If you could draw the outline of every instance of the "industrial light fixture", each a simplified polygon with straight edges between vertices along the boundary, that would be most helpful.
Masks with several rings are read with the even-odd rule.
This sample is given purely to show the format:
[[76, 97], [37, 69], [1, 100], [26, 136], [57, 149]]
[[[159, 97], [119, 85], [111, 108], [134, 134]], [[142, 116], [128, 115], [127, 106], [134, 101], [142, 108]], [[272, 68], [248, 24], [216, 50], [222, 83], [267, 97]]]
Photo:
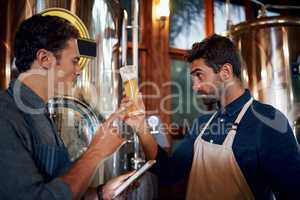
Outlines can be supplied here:
[[156, 8], [156, 16], [158, 20], [160, 20], [164, 21], [169, 17], [170, 11], [169, 0], [159, 0], [159, 2]]

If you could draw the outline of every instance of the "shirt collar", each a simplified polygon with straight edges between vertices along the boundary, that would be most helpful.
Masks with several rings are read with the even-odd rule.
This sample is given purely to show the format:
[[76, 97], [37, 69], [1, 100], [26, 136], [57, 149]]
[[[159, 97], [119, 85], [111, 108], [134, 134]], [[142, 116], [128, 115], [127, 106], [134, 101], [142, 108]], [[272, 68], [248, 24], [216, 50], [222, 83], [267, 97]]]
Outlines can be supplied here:
[[45, 103], [41, 97], [37, 95], [34, 91], [17, 79], [16, 80], [12, 80], [9, 85], [8, 92], [13, 96], [15, 101], [20, 101], [18, 105], [19, 106], [24, 106], [28, 107], [32, 109], [45, 109], [46, 104]]
[[251, 97], [251, 94], [249, 90], [247, 89], [245, 89], [244, 93], [239, 97], [232, 102], [226, 106], [225, 106], [224, 110], [224, 114], [226, 114], [230, 116], [232, 116], [242, 109], [242, 108], [247, 102]]

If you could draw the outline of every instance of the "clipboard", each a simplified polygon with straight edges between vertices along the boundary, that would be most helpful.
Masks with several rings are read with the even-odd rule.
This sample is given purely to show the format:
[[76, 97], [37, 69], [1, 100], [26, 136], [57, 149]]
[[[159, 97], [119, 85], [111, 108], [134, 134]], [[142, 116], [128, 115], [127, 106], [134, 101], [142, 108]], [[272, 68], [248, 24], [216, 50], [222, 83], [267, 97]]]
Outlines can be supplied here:
[[156, 163], [156, 160], [150, 160], [139, 169], [131, 176], [126, 180], [119, 186], [117, 188], [114, 192], [114, 194], [112, 198], [113, 199], [117, 197], [119, 195], [129, 186], [135, 181], [139, 178], [151, 167]]

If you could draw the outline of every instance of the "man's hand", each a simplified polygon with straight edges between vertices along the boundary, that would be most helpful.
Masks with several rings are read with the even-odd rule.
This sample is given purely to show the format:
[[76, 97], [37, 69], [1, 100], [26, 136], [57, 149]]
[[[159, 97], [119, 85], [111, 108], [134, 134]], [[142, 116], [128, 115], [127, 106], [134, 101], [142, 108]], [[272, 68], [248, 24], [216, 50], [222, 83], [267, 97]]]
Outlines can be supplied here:
[[143, 149], [147, 159], [148, 159], [152, 160], [156, 158], [157, 152], [157, 145], [156, 141], [149, 131], [148, 126], [145, 119], [145, 113], [142, 113], [138, 115], [130, 115], [130, 109], [128, 108], [134, 104], [137, 109], [140, 110], [145, 110], [144, 103], [143, 105], [142, 95], [140, 94], [137, 100], [138, 101], [133, 101], [126, 97], [123, 98], [121, 104], [120, 108], [117, 112], [120, 117], [129, 125], [134, 129], [139, 137], [140, 144], [143, 146]]
[[144, 104], [142, 99], [142, 95], [140, 93], [136, 101], [134, 101], [127, 97], [123, 97], [122, 101], [121, 102], [120, 108], [117, 112], [120, 117], [129, 125], [133, 128], [139, 133], [144, 133], [147, 129], [147, 124], [145, 120], [145, 113], [142, 113], [134, 115], [130, 115], [130, 111], [129, 111], [132, 105], [134, 105], [137, 110], [145, 110]]
[[100, 126], [95, 135], [89, 147], [85, 153], [80, 157], [64, 175], [59, 177], [69, 186], [72, 193], [73, 199], [80, 199], [86, 190], [97, 168], [101, 162], [107, 157], [116, 151], [124, 141], [119, 135], [117, 129], [112, 127], [112, 121], [119, 117], [115, 113], [105, 122]]
[[[110, 180], [104, 185], [102, 190], [103, 194], [103, 199], [106, 200], [111, 200], [114, 194], [114, 191], [127, 179], [135, 173], [135, 171], [133, 171], [120, 176], [114, 178]], [[119, 200], [123, 200], [127, 198], [128, 193], [132, 191], [135, 188], [129, 187], [128, 189], [116, 198], [115, 199]]]
[[112, 126], [112, 122], [120, 117], [118, 114], [114, 113], [99, 127], [91, 143], [90, 148], [95, 150], [99, 149], [99, 154], [100, 152], [102, 157], [106, 157], [110, 155], [116, 151], [120, 145], [121, 145], [125, 142], [120, 136], [118, 129]]

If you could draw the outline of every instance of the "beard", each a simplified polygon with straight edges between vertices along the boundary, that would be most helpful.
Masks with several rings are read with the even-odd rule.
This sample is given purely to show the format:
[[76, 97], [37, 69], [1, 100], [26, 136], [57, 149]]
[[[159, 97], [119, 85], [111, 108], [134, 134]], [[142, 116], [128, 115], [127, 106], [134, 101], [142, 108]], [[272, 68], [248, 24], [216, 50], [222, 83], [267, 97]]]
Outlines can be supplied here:
[[215, 107], [215, 105], [217, 105], [219, 101], [219, 96], [218, 94], [214, 94], [213, 92], [210, 93], [206, 92], [208, 93], [198, 91], [196, 92], [195, 92], [197, 99], [197, 100], [203, 104], [208, 107]]
[[194, 87], [194, 84], [193, 86], [193, 90], [195, 93], [199, 102], [200, 102], [209, 109], [217, 107], [221, 99], [221, 97], [223, 89], [221, 80], [220, 80], [216, 78], [214, 80], [209, 82], [205, 83], [204, 87]]
[[202, 98], [201, 96], [203, 104], [207, 106], [212, 106], [219, 102], [218, 98], [214, 95], [202, 95]]

